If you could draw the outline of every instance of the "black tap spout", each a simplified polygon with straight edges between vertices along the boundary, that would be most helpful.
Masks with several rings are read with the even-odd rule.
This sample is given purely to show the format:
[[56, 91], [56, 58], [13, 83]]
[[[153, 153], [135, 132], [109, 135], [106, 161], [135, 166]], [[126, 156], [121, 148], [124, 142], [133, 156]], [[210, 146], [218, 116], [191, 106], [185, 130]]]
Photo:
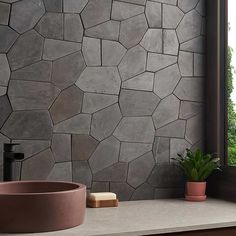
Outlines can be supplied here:
[[19, 161], [24, 159], [24, 153], [7, 152], [4, 152], [4, 160], [7, 161], [12, 161], [19, 160]]
[[3, 180], [6, 181], [12, 181], [12, 177], [13, 173], [12, 169], [12, 165], [15, 160], [23, 160], [24, 158], [24, 153], [18, 153], [14, 152], [14, 146], [18, 145], [20, 144], [4, 144], [3, 162]]

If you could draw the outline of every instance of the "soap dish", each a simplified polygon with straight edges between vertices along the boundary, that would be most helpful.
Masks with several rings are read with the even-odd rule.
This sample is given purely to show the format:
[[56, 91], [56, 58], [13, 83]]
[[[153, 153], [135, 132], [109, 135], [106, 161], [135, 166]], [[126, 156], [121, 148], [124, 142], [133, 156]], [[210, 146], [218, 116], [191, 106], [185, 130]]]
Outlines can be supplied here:
[[90, 193], [87, 198], [87, 206], [90, 207], [94, 208], [107, 207], [117, 207], [118, 205], [118, 200], [116, 194], [111, 192], [101, 192], [97, 193]]
[[118, 205], [118, 199], [108, 200], [95, 200], [87, 199], [87, 206], [93, 208], [109, 207], [117, 207]]

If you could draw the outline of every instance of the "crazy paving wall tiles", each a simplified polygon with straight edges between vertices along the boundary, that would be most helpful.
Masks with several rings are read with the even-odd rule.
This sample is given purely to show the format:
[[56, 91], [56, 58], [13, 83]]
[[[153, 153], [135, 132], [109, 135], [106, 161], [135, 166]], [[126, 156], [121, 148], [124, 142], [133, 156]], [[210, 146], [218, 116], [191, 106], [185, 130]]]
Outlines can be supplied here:
[[25, 152], [26, 160], [15, 165], [15, 178], [23, 180], [28, 179], [42, 179], [84, 182], [90, 191], [115, 191], [121, 200], [146, 199], [179, 196], [183, 191], [183, 178], [181, 173], [172, 162], [171, 158], [182, 152], [187, 148], [201, 147], [203, 139], [202, 134], [204, 59], [204, 27], [205, 23], [204, 0], [0, 0], [0, 143], [13, 141], [22, 144], [17, 150]]

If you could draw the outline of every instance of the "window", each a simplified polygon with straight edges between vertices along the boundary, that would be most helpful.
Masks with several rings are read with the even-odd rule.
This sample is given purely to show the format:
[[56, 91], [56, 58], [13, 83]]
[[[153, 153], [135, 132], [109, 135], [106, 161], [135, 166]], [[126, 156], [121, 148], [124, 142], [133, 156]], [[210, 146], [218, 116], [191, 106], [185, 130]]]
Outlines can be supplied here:
[[[234, 100], [233, 95], [234, 90], [230, 91], [230, 77], [229, 62], [230, 52], [228, 55], [228, 37], [231, 37], [230, 32], [228, 36], [228, 4], [230, 9], [232, 8], [234, 14], [235, 8], [230, 5], [231, 3], [235, 4], [236, 0], [206, 0], [207, 14], [207, 27], [206, 34], [207, 38], [206, 43], [207, 58], [206, 63], [206, 84], [205, 88], [206, 100], [206, 116], [205, 120], [206, 140], [206, 152], [213, 153], [217, 153], [221, 158], [222, 172], [217, 172], [208, 179], [208, 195], [236, 202], [236, 157], [230, 149], [232, 146], [228, 137], [230, 128], [229, 120], [231, 118], [229, 113], [230, 99]], [[229, 32], [234, 29], [230, 28]]]

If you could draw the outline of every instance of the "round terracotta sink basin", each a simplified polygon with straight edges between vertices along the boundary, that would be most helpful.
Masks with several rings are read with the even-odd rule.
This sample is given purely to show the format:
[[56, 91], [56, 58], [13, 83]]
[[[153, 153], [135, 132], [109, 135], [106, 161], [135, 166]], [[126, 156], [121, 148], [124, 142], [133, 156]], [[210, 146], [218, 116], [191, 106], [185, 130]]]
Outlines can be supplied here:
[[82, 224], [85, 216], [86, 204], [86, 186], [81, 184], [74, 183], [60, 182], [36, 181], [19, 181], [15, 182], [8, 182], [0, 183], [0, 233], [32, 233], [59, 230], [70, 228]]

